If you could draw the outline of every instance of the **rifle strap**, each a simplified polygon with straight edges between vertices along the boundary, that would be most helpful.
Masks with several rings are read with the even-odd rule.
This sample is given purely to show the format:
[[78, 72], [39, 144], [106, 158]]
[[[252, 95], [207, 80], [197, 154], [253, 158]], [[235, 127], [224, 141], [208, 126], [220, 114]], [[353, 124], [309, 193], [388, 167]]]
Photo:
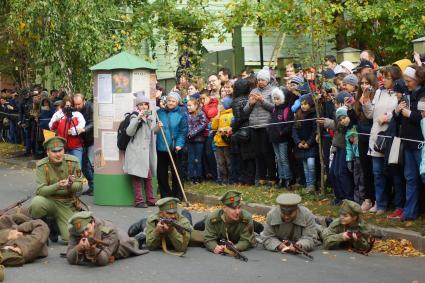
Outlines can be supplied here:
[[50, 181], [49, 170], [47, 163], [45, 164], [44, 165], [44, 170], [46, 178], [46, 181], [48, 186], [50, 185]]
[[164, 253], [169, 254], [174, 256], [178, 256], [180, 257], [184, 256], [185, 252], [172, 252], [168, 251], [165, 237], [161, 237], [161, 243], [162, 249]]

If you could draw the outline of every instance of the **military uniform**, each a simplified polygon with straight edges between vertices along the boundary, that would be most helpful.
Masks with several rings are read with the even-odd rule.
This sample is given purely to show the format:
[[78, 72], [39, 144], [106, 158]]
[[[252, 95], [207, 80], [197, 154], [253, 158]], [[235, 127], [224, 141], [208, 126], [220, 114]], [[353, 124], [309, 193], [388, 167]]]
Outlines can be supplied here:
[[344, 200], [341, 206], [340, 214], [349, 214], [353, 216], [359, 216], [356, 222], [349, 226], [345, 225], [341, 223], [339, 218], [334, 220], [322, 233], [323, 239], [323, 243], [324, 249], [352, 248], [360, 251], [364, 251], [370, 248], [371, 244], [365, 237], [361, 237], [357, 240], [351, 239], [347, 241], [343, 239], [343, 233], [350, 231], [355, 232], [366, 233], [367, 229], [365, 223], [359, 218], [362, 212], [360, 205], [352, 201]]
[[[3, 282], [4, 280], [4, 266], [0, 264], [0, 282]], [[1, 264], [3, 259], [1, 251], [0, 252], [0, 262]]]
[[[5, 215], [0, 218], [0, 250], [3, 255], [3, 259], [0, 263], [6, 266], [20, 266], [25, 263], [29, 263], [40, 257], [46, 257], [48, 254], [47, 244], [49, 233], [49, 227], [41, 220], [34, 220], [22, 214], [15, 214], [11, 215]], [[15, 240], [8, 240], [8, 235], [11, 230], [15, 230], [24, 233]], [[21, 254], [6, 248], [8, 247], [16, 247], [20, 249]]]
[[[167, 247], [171, 247], [177, 252], [185, 252], [188, 246], [190, 237], [190, 233], [186, 231], [179, 232], [174, 228], [169, 233], [165, 234], [158, 234], [155, 230], [157, 225], [160, 220], [160, 214], [158, 211], [157, 213], [150, 215], [147, 219], [145, 231], [146, 237], [146, 244], [149, 250], [154, 250], [162, 247], [164, 249]], [[188, 219], [178, 213], [177, 208], [177, 203], [180, 201], [176, 198], [168, 197], [167, 198], [163, 198], [157, 201], [156, 204], [159, 207], [159, 211], [165, 211], [169, 213], [175, 213], [177, 223], [185, 228], [192, 229], [192, 227]], [[165, 243], [166, 247], [163, 247]]]
[[[104, 266], [118, 259], [126, 258], [132, 256], [136, 256], [148, 253], [148, 251], [139, 249], [138, 241], [128, 236], [125, 232], [118, 228], [112, 223], [108, 221], [93, 217], [91, 212], [87, 211], [83, 211], [74, 214], [69, 220], [68, 224], [70, 237], [69, 239], [67, 251], [67, 259], [70, 264], [79, 264], [92, 263], [99, 266]], [[76, 249], [82, 237], [82, 234], [86, 228], [87, 224], [91, 222], [94, 219], [95, 227], [95, 233], [93, 237], [96, 240], [103, 242], [106, 245], [96, 244], [91, 252], [80, 252]]]
[[[42, 218], [48, 216], [54, 217], [58, 226], [61, 237], [64, 241], [68, 241], [68, 232], [67, 221], [75, 212], [81, 210], [79, 199], [75, 195], [82, 190], [82, 186], [81, 179], [82, 175], [80, 165], [77, 157], [65, 154], [63, 160], [60, 164], [54, 164], [49, 161], [49, 156], [37, 162], [36, 169], [36, 180], [37, 184], [36, 195], [33, 199], [30, 207], [30, 211], [33, 218]], [[66, 141], [62, 138], [58, 137], [54, 137], [44, 142], [45, 149], [57, 150], [63, 147]], [[59, 187], [58, 182], [61, 180], [66, 179], [73, 174], [76, 178], [72, 185], [66, 188]]]
[[[214, 251], [220, 240], [225, 239], [231, 241], [239, 251], [243, 251], [253, 247], [256, 243], [253, 231], [253, 223], [252, 216], [247, 210], [241, 210], [240, 219], [234, 223], [226, 220], [223, 209], [219, 209], [211, 213], [207, 218], [205, 222], [204, 239], [204, 246], [210, 251]], [[241, 197], [240, 198], [241, 193], [236, 191], [227, 191], [220, 199], [223, 204], [229, 207], [234, 208], [240, 205]]]

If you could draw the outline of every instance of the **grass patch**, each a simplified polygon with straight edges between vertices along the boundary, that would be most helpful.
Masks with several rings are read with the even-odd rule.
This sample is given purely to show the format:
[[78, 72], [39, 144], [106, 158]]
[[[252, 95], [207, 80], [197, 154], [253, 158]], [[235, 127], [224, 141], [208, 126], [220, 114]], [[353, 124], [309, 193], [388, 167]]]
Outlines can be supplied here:
[[2, 142], [0, 142], [0, 156], [3, 157], [11, 157], [17, 154], [18, 153], [22, 153], [25, 149], [25, 147], [23, 145], [19, 144], [13, 144]]
[[[185, 183], [185, 189], [189, 192], [205, 195], [221, 196], [226, 190], [235, 189], [241, 191], [243, 194], [243, 201], [250, 203], [259, 203], [269, 205], [274, 205], [276, 197], [280, 194], [288, 191], [281, 189], [264, 187], [232, 186], [234, 185], [220, 186], [212, 182], [206, 182], [194, 185], [190, 183]], [[324, 195], [307, 193], [302, 189], [292, 190], [292, 192], [300, 194], [303, 200], [303, 204], [311, 210], [315, 215], [325, 216], [338, 217], [339, 206], [338, 208], [329, 204], [333, 200], [333, 196], [330, 192]], [[367, 223], [377, 225], [383, 227], [387, 227], [417, 231], [418, 232], [425, 236], [425, 227], [421, 226], [425, 223], [425, 219], [423, 215], [414, 221], [401, 222], [396, 220], [389, 220], [386, 218], [387, 214], [377, 216], [371, 213], [365, 213], [362, 217]]]

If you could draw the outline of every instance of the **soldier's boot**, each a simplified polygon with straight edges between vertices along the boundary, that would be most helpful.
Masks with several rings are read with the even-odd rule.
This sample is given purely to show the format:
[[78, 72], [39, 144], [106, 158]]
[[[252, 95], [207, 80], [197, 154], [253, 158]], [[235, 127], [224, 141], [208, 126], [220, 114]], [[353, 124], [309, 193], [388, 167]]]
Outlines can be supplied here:
[[139, 249], [143, 249], [144, 246], [146, 242], [146, 236], [144, 232], [140, 232], [140, 233], [134, 236], [134, 238], [138, 241], [139, 247]]
[[40, 219], [43, 220], [48, 226], [50, 230], [49, 238], [50, 240], [51, 241], [55, 243], [58, 242], [59, 230], [59, 229], [56, 222], [54, 218], [50, 217], [44, 217]]
[[196, 223], [195, 224], [193, 227], [194, 227], [194, 230], [200, 231], [204, 231], [205, 229], [205, 224], [206, 216], [204, 219], [199, 221]]
[[146, 225], [147, 218], [142, 218], [141, 220], [131, 225], [128, 230], [128, 236], [130, 237], [134, 237], [140, 233], [143, 232]]
[[262, 234], [261, 233], [264, 229], [264, 228], [263, 224], [254, 220], [253, 223], [254, 228], [254, 232], [258, 234]]

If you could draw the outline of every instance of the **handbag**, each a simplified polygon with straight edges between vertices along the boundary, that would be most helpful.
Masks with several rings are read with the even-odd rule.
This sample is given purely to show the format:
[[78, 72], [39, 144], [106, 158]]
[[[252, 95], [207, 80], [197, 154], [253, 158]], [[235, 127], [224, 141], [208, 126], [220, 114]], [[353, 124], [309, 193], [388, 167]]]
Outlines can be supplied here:
[[403, 143], [402, 143], [400, 138], [398, 137], [394, 137], [392, 143], [388, 159], [388, 164], [391, 165], [402, 165], [403, 163]]
[[374, 145], [374, 151], [384, 154], [388, 143], [388, 138], [382, 136], [386, 136], [386, 131], [381, 131], [376, 135], [378, 135]]
[[250, 132], [249, 128], [241, 128], [243, 129], [239, 129], [233, 136], [237, 141], [244, 142], [248, 141], [250, 138]]

